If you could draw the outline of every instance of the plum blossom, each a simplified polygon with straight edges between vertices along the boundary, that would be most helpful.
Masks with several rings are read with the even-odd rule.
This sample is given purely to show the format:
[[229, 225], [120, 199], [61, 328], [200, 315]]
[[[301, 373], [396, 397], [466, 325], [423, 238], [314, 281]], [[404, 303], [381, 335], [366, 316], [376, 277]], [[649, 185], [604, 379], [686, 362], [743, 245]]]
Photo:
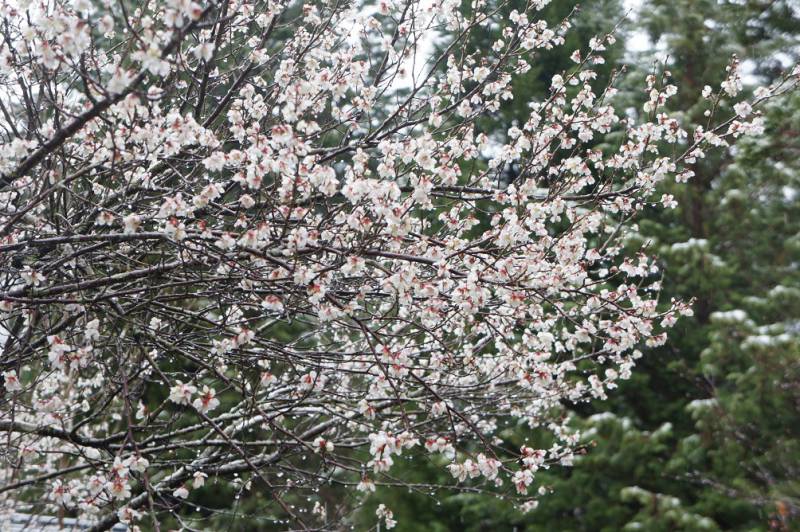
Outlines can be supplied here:
[[173, 402], [177, 404], [187, 405], [190, 404], [192, 396], [197, 392], [197, 388], [192, 385], [183, 383], [179, 380], [170, 390], [169, 399]]
[[142, 513], [127, 506], [124, 506], [117, 511], [117, 514], [121, 523], [130, 524], [138, 520], [142, 517]]
[[387, 508], [384, 504], [380, 504], [376, 510], [376, 515], [379, 519], [384, 520], [387, 529], [391, 529], [395, 527], [397, 523], [393, 518], [393, 512]]
[[35, 270], [28, 265], [26, 265], [23, 269], [20, 275], [22, 279], [26, 285], [31, 286], [38, 287], [46, 280], [45, 276], [41, 273]]
[[123, 217], [123, 234], [134, 234], [138, 230], [142, 223], [142, 220], [140, 216], [136, 214], [130, 214]]
[[[192, 406], [203, 414], [209, 413], [208, 412], [215, 409], [219, 406], [220, 402], [216, 397], [214, 389], [204, 385], [203, 388], [200, 392], [198, 397], [192, 402]], [[185, 397], [185, 392], [181, 391], [181, 398]]]
[[746, 118], [752, 111], [752, 106], [747, 102], [743, 101], [738, 103], [734, 105], [734, 109], [737, 115], [742, 118]]
[[22, 385], [17, 374], [16, 370], [10, 370], [2, 373], [3, 380], [3, 384], [7, 392], [11, 392], [22, 391]]
[[214, 50], [214, 43], [208, 42], [203, 42], [193, 48], [192, 52], [198, 60], [206, 61], [210, 61], [213, 56]]
[[334, 448], [335, 448], [332, 442], [321, 437], [317, 437], [313, 443], [314, 450], [319, 453], [322, 452], [329, 453], [333, 452]]
[[103, 211], [98, 215], [96, 219], [95, 224], [99, 226], [109, 226], [113, 225], [115, 219], [113, 213], [107, 211]]
[[208, 476], [205, 472], [198, 471], [193, 474], [192, 488], [197, 489], [203, 487], [205, 484], [205, 480]]
[[[563, 412], [570, 405], [607, 397], [635, 371], [644, 347], [663, 345], [678, 316], [691, 312], [687, 302], [658, 300], [661, 285], [655, 256], [630, 251], [628, 230], [645, 209], [676, 208], [680, 193], [664, 194], [661, 183], [690, 181], [698, 160], [766, 127], [758, 105], [795, 84], [749, 91], [734, 58], [720, 87], [702, 89], [708, 122], [688, 132], [671, 104], [680, 89], [667, 72], [652, 73], [643, 80], [644, 114], [618, 107], [614, 82], [606, 86], [595, 69], [614, 35], [593, 38], [539, 98], [516, 106], [511, 126], [492, 123], [545, 51], [566, 44], [570, 23], [549, 25], [540, 12], [549, 2], [538, 0], [507, 15], [480, 1], [466, 8], [449, 0], [438, 6], [382, 0], [368, 14], [347, 3], [320, 2], [296, 12], [284, 3], [243, 0], [232, 9], [188, 0], [154, 0], [144, 8], [103, 13], [91, 2], [54, 0], [38, 10], [4, 10], [6, 46], [0, 52], [0, 99], [21, 87], [48, 97], [31, 103], [18, 98], [0, 126], [11, 135], [0, 148], [0, 262], [11, 277], [0, 293], [0, 327], [11, 332], [4, 349], [16, 366], [3, 367], [2, 382], [16, 408], [0, 418], [23, 463], [0, 471], [20, 484], [5, 492], [0, 511], [25, 503], [44, 515], [60, 505], [91, 521], [134, 523], [151, 512], [156, 521], [188, 507], [189, 490], [202, 488], [208, 476], [240, 493], [263, 471], [277, 471], [300, 516], [331, 519], [316, 493], [327, 478], [367, 496], [383, 483], [424, 459], [449, 473], [442, 488], [513, 485], [506, 493], [523, 509], [535, 507], [536, 474], [541, 468], [570, 466], [580, 441]], [[429, 76], [408, 71], [407, 60], [440, 31], [452, 32], [454, 47], [425, 51], [435, 69]], [[544, 433], [555, 442], [550, 449], [514, 448], [502, 428], [519, 424]], [[378, 519], [389, 529], [396, 524], [390, 509], [379, 505]], [[14, 139], [18, 116], [40, 116]], [[488, 31], [493, 35], [479, 50], [471, 36]], [[732, 117], [713, 116], [719, 108], [735, 110]], [[477, 23], [464, 25], [465, 8]], [[47, 497], [36, 498], [42, 481]]]

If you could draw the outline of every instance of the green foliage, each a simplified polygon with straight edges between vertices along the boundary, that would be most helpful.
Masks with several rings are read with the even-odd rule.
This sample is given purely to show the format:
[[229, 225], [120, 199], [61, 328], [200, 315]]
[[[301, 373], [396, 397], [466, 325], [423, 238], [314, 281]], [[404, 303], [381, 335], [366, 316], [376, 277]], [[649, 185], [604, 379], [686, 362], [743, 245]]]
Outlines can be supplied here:
[[[800, 94], [790, 94], [765, 106], [766, 131], [763, 136], [742, 142], [733, 150], [699, 161], [688, 185], [666, 184], [663, 191], [675, 195], [681, 205], [673, 211], [646, 211], [629, 243], [634, 249], [646, 244], [656, 248], [664, 273], [663, 298], [695, 298], [695, 316], [680, 321], [666, 346], [645, 353], [632, 377], [606, 403], [576, 406], [574, 424], [583, 431], [589, 451], [570, 468], [556, 468], [538, 473], [537, 480], [547, 491], [536, 510], [523, 515], [493, 494], [452, 495], [407, 493], [394, 498], [382, 493], [379, 499], [394, 511], [399, 530], [550, 530], [615, 531], [792, 530], [800, 528], [800, 345], [800, 157]], [[779, 73], [778, 59], [796, 56], [800, 19], [790, 2], [683, 0], [650, 0], [643, 5], [641, 24], [669, 58], [664, 65], [680, 88], [676, 109], [691, 123], [705, 124], [709, 104], [697, 95], [705, 83], [718, 88], [731, 54], [753, 60], [753, 72], [771, 80]], [[578, 44], [572, 42], [530, 72], [529, 89], [501, 111], [510, 125], [524, 113], [524, 102], [543, 97], [550, 76], [570, 66], [567, 55]], [[446, 470], [420, 471], [420, 477], [447, 479]], [[574, 39], [585, 39], [598, 29], [579, 25]], [[629, 92], [633, 107], [641, 108], [633, 91]], [[723, 100], [717, 112], [731, 116]], [[548, 14], [562, 17], [563, 4]], [[633, 82], [650, 72], [634, 72]], [[518, 428], [520, 442], [527, 436], [523, 428]], [[375, 504], [368, 506], [367, 518], [373, 515]], [[612, 16], [599, 17], [608, 27]]]
[[[656, 248], [664, 274], [663, 298], [696, 298], [695, 316], [678, 322], [667, 346], [646, 352], [631, 378], [604, 403], [575, 406], [573, 424], [583, 432], [588, 451], [571, 468], [559, 467], [539, 472], [536, 482], [545, 488], [537, 509], [523, 514], [502, 498], [503, 486], [492, 492], [453, 493], [429, 490], [428, 485], [453, 482], [442, 462], [411, 470], [401, 461], [395, 465], [415, 484], [408, 490], [378, 488], [350, 520], [357, 531], [373, 528], [379, 502], [392, 509], [400, 531], [481, 531], [485, 530], [566, 531], [800, 530], [800, 352], [800, 93], [776, 100], [762, 110], [766, 119], [766, 135], [740, 143], [734, 150], [699, 161], [689, 184], [665, 184], [663, 191], [675, 195], [680, 206], [673, 211], [646, 211], [628, 242], [633, 250], [645, 245]], [[704, 124], [708, 103], [697, 96], [705, 83], [718, 88], [731, 54], [754, 59], [754, 72], [770, 79], [777, 74], [776, 57], [796, 57], [800, 20], [790, 1], [647, 0], [638, 23], [662, 48], [666, 64], [680, 90], [676, 108], [689, 123]], [[584, 46], [592, 35], [608, 31], [623, 13], [617, 0], [589, 3], [580, 13], [565, 46], [536, 58], [514, 98], [497, 112], [509, 128], [526, 115], [528, 102], [546, 97], [551, 76], [571, 67], [570, 52]], [[231, 511], [210, 526], [235, 530], [273, 530], [281, 525], [251, 516], [266, 516], [272, 501], [263, 485], [241, 498], [210, 484], [193, 496], [201, 507], [227, 506]], [[552, 26], [572, 12], [574, 1], [552, 3], [544, 13]], [[330, 508], [355, 504], [353, 490], [330, 487]], [[623, 58], [622, 38], [599, 71], [602, 83]], [[519, 444], [534, 436], [521, 427], [512, 429]], [[489, 47], [497, 36], [489, 32], [472, 47]], [[627, 96], [638, 110], [641, 96], [631, 90]], [[640, 80], [651, 71], [633, 72], [631, 87]], [[498, 116], [487, 118], [484, 124], [497, 123]], [[719, 113], [731, 113], [723, 101]], [[515, 5], [512, 1], [503, 11], [509, 14]], [[503, 136], [503, 129], [486, 133]]]

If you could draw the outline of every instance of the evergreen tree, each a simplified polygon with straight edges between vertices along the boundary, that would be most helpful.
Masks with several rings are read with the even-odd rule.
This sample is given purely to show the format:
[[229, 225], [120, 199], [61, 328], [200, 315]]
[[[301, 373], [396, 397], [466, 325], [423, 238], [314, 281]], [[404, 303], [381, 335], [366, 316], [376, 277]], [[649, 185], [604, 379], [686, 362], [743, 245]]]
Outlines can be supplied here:
[[[450, 497], [410, 492], [393, 503], [402, 530], [415, 530], [423, 521], [429, 530], [736, 530], [795, 529], [798, 525], [798, 471], [800, 467], [800, 377], [798, 327], [800, 315], [800, 212], [798, 170], [800, 96], [790, 94], [764, 109], [766, 134], [731, 151], [699, 161], [688, 184], [665, 185], [663, 193], [675, 195], [680, 206], [665, 214], [647, 213], [629, 240], [630, 247], [655, 246], [664, 263], [663, 299], [695, 297], [695, 317], [682, 320], [666, 347], [647, 351], [633, 375], [601, 409], [611, 409], [615, 414], [595, 415], [590, 407], [575, 412], [575, 425], [583, 430], [588, 451], [571, 470], [540, 472], [538, 480], [553, 491], [542, 499], [538, 510], [523, 515], [492, 495], [476, 493]], [[658, 49], [656, 70], [668, 70], [689, 95], [707, 84], [718, 91], [733, 53], [743, 60], [753, 76], [774, 80], [797, 57], [800, 17], [792, 2], [673, 0], [650, 0], [642, 6], [639, 24], [645, 28]], [[715, 104], [718, 112], [733, 114], [723, 98], [698, 100], [679, 95], [676, 104], [690, 123], [705, 125], [705, 111]], [[543, 95], [543, 87], [532, 82], [530, 94], [515, 94], [514, 104], [503, 110], [512, 124], [517, 105]], [[568, 65], [567, 57], [555, 57], [537, 73], [543, 81]], [[522, 426], [516, 430], [521, 444], [528, 435]], [[641, 110], [641, 99], [631, 94], [632, 105]], [[651, 72], [633, 72], [635, 80]]]

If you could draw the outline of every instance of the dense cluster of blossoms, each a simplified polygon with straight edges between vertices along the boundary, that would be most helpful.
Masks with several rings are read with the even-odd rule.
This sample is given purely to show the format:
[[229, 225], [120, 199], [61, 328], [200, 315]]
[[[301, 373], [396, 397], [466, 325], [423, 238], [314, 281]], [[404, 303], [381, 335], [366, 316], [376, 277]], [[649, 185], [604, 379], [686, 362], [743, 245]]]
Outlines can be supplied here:
[[[322, 482], [369, 494], [383, 483], [398, 485], [398, 458], [439, 462], [459, 485], [503, 491], [527, 508], [535, 507], [537, 469], [572, 462], [580, 437], [570, 430], [563, 405], [602, 397], [630, 374], [643, 344], [660, 345], [679, 314], [691, 312], [684, 302], [657, 304], [659, 280], [652, 257], [622, 252], [625, 226], [645, 205], [674, 205], [673, 197], [653, 198], [659, 181], [691, 178], [691, 163], [732, 137], [760, 131], [757, 104], [794, 82], [763, 89], [751, 103], [737, 103], [735, 116], [688, 133], [664, 109], [676, 89], [665, 76], [647, 78], [648, 97], [641, 123], [615, 112], [613, 86], [598, 87], [592, 70], [613, 35], [599, 37], [573, 56], [575, 67], [553, 78], [549, 98], [529, 103], [530, 113], [502, 135], [486, 135], [475, 124], [513, 97], [513, 78], [527, 71], [538, 50], [561, 45], [569, 22], [551, 28], [536, 16], [544, 0], [505, 20], [486, 2], [382, 0], [373, 12], [356, 3], [235, 0], [229, 2], [151, 1], [131, 10], [122, 2], [0, 0], [4, 28], [0, 42], [0, 372], [2, 376], [0, 508], [38, 512], [72, 511], [99, 529], [182, 511], [196, 490], [211, 482], [226, 482], [240, 491], [262, 486], [274, 499], [280, 515], [304, 527], [337, 518], [315, 495]], [[503, 439], [503, 429], [519, 422], [542, 434], [543, 448], [512, 448]], [[722, 87], [708, 90], [709, 109], [742, 90], [736, 61]], [[500, 27], [499, 38], [489, 50], [470, 50], [469, 35]], [[440, 52], [423, 55], [434, 35], [445, 35]], [[391, 510], [381, 505], [376, 516], [393, 527]], [[596, 148], [607, 134], [614, 134], [614, 148]]]

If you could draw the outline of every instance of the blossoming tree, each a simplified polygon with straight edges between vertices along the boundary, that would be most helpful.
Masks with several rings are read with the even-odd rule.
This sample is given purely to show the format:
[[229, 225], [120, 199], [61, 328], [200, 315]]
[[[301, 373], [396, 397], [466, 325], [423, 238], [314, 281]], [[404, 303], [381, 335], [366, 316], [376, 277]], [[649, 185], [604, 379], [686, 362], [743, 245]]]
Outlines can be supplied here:
[[[643, 207], [674, 204], [654, 191], [663, 179], [689, 180], [692, 164], [707, 148], [760, 129], [757, 104], [794, 86], [797, 72], [736, 106], [737, 116], [712, 118], [719, 100], [736, 98], [742, 83], [735, 59], [721, 88], [708, 90], [709, 125], [687, 133], [661, 107], [677, 90], [665, 73], [648, 77], [648, 122], [636, 123], [615, 111], [613, 86], [595, 87], [593, 70], [613, 34], [599, 36], [573, 55], [575, 67], [553, 78], [549, 99], [529, 102], [530, 113], [498, 139], [477, 130], [476, 117], [489, 117], [513, 94], [514, 77], [530, 68], [539, 50], [559, 46], [570, 22], [551, 27], [536, 17], [546, 0], [534, 0], [506, 21], [491, 2], [383, 0], [369, 10], [359, 3], [270, 0], [113, 2], [0, 0], [3, 22], [0, 55], [0, 335], [2, 346], [0, 504], [5, 511], [71, 512], [103, 531], [118, 522], [157, 524], [191, 505], [192, 493], [211, 482], [268, 492], [280, 517], [296, 528], [333, 527], [337, 518], [315, 495], [322, 484], [369, 494], [378, 485], [410, 487], [391, 467], [398, 457], [439, 462], [453, 475], [452, 489], [493, 489], [535, 507], [537, 469], [570, 462], [579, 451], [563, 405], [601, 397], [632, 371], [641, 343], [659, 344], [687, 304], [675, 301], [658, 306], [659, 277], [652, 257], [620, 255], [625, 228]], [[503, 440], [503, 428], [520, 423], [549, 436], [548, 446], [512, 448]], [[502, 35], [489, 50], [469, 49], [469, 35], [491, 29]], [[380, 505], [376, 518], [393, 527], [392, 509]], [[502, 176], [512, 162], [519, 169], [511, 183]], [[597, 149], [600, 138], [615, 148]], [[437, 38], [442, 53], [429, 51]]]

